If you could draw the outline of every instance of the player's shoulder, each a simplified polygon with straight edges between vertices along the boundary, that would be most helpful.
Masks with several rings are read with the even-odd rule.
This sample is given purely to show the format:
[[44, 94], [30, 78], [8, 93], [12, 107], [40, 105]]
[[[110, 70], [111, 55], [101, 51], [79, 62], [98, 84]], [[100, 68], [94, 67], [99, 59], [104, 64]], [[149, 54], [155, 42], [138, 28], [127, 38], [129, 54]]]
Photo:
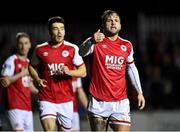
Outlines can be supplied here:
[[119, 36], [119, 38], [118, 36], [119, 40], [126, 44], [132, 45], [132, 43], [130, 41]]
[[64, 39], [64, 45], [77, 49], [79, 47], [77, 45], [72, 43], [68, 41], [65, 41]]
[[18, 58], [16, 54], [14, 54], [10, 56], [5, 60], [6, 61], [2, 64], [5, 65], [9, 65], [14, 64], [15, 60], [17, 60], [17, 58]]
[[38, 44], [37, 43], [36, 48], [40, 48], [48, 46], [48, 42], [43, 42], [45, 43]]
[[7, 61], [13, 61], [18, 58], [16, 54], [12, 54], [14, 55], [10, 55], [6, 60]]
[[133, 47], [132, 43], [128, 40], [121, 37], [119, 37], [120, 42], [121, 40], [121, 45], [123, 45], [127, 47], [128, 49], [132, 49]]

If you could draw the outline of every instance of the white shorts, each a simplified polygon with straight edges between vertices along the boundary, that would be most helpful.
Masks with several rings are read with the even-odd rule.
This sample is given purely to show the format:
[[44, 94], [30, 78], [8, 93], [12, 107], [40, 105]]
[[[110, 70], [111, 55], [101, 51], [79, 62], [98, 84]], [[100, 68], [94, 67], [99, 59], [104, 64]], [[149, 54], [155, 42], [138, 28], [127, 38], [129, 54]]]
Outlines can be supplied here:
[[96, 117], [107, 117], [110, 124], [117, 124], [128, 125], [130, 126], [131, 119], [130, 116], [130, 108], [129, 99], [125, 99], [120, 101], [115, 102], [111, 102], [99, 101], [94, 98], [95, 97], [90, 96], [89, 104], [88, 107], [88, 111]]
[[73, 112], [73, 116], [72, 125], [72, 130], [76, 131], [80, 130], [80, 124], [79, 113], [77, 112]]
[[39, 102], [40, 104], [40, 116], [41, 120], [45, 119], [46, 118], [53, 118], [57, 119], [60, 126], [66, 129], [71, 129], [72, 125], [73, 111], [73, 103], [72, 101], [68, 102], [62, 103], [57, 104], [45, 101], [41, 101]]
[[32, 132], [33, 130], [33, 118], [32, 111], [29, 111], [17, 109], [12, 109], [14, 110], [8, 110], [8, 113], [11, 125], [14, 131], [15, 130], [22, 130], [26, 132], [29, 132], [27, 131]]

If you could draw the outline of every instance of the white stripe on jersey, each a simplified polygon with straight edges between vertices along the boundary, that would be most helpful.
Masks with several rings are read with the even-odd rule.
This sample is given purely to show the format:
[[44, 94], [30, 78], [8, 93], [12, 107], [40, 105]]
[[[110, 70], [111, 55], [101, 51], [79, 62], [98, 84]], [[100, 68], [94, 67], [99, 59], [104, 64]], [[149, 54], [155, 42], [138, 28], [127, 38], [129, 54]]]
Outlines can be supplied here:
[[132, 43], [128, 40], [122, 38], [118, 36], [119, 39], [128, 43], [131, 45], [131, 51], [126, 61], [128, 63], [130, 63], [134, 61], [133, 55], [134, 53]]
[[73, 64], [77, 66], [82, 65], [84, 63], [82, 58], [79, 54], [79, 50], [78, 46], [67, 41], [64, 41], [64, 45], [67, 45], [73, 47], [75, 50], [75, 54], [73, 60]]
[[122, 38], [119, 36], [118, 37], [119, 39], [126, 42], [130, 43], [132, 45], [130, 41]]
[[45, 43], [39, 44], [35, 47], [37, 48], [48, 45], [48, 42], [43, 42]]

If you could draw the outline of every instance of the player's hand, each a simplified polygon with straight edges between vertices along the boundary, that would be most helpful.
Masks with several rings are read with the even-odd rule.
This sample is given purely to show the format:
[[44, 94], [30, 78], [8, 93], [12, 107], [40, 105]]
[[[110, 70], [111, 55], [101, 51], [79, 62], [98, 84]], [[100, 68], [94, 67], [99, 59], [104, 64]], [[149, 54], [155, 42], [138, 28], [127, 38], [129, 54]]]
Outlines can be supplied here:
[[68, 75], [69, 75], [70, 70], [69, 69], [67, 66], [63, 66], [63, 72]]
[[94, 32], [94, 39], [96, 43], [98, 42], [102, 42], [105, 37], [105, 35], [99, 31], [101, 30], [99, 28], [98, 30], [95, 34]]
[[29, 73], [28, 68], [22, 68], [21, 71], [21, 75], [22, 77], [28, 75], [29, 75]]
[[60, 75], [64, 73], [64, 64], [60, 65], [60, 67], [57, 72], [57, 75]]
[[138, 106], [141, 111], [145, 106], [145, 99], [143, 95], [144, 94], [140, 94], [140, 92], [137, 97], [138, 101]]
[[47, 84], [47, 81], [43, 79], [39, 79], [37, 82], [39, 87], [47, 87], [46, 82]]
[[0, 77], [0, 82], [1, 86], [5, 88], [9, 86], [10, 84], [10, 79], [9, 81], [8, 77], [2, 77], [1, 79]]

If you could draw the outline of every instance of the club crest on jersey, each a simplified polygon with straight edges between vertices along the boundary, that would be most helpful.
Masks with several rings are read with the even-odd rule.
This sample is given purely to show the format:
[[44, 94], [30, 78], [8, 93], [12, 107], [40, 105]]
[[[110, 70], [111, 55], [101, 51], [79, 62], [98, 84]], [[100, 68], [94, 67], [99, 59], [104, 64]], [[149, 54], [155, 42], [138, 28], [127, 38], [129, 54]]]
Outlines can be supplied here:
[[62, 56], [65, 57], [69, 56], [69, 51], [65, 50], [63, 51], [62, 52]]
[[18, 64], [18, 67], [19, 69], [23, 67], [22, 66], [21, 64]]
[[43, 56], [48, 56], [48, 52], [43, 52]]
[[120, 47], [122, 51], [125, 51], [123, 52], [127, 51], [127, 47], [125, 45], [121, 45]]

